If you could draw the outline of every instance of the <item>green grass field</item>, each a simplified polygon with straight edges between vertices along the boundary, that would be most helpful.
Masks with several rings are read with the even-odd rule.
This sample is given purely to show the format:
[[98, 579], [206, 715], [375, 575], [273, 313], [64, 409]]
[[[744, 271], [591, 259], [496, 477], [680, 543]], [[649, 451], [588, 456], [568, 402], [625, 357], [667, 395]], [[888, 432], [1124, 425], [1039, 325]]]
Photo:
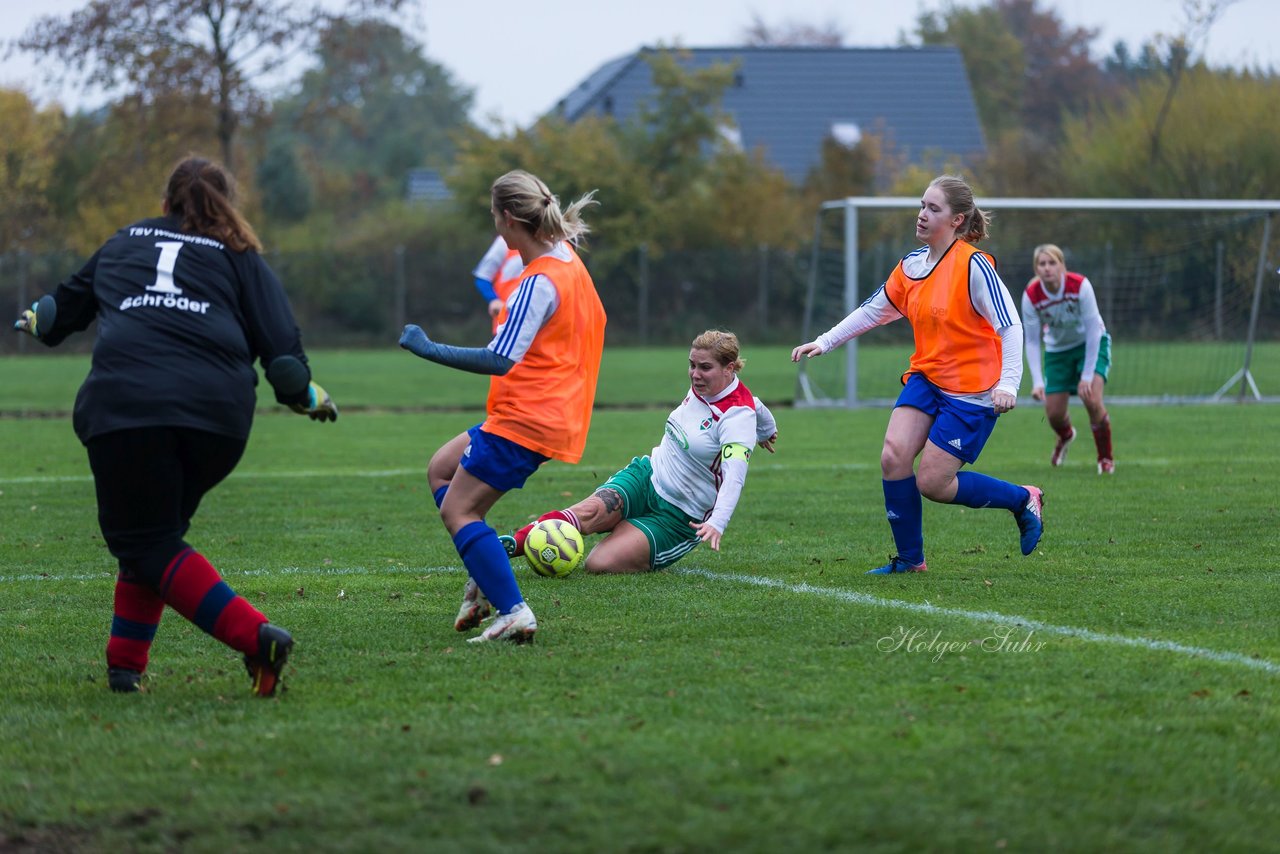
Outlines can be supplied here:
[[[758, 454], [721, 553], [699, 549], [670, 571], [640, 577], [541, 579], [521, 564], [516, 572], [541, 624], [532, 647], [471, 646], [451, 628], [465, 578], [423, 482], [426, 459], [442, 441], [478, 421], [484, 383], [395, 353], [318, 353], [312, 362], [345, 413], [331, 425], [264, 408], [239, 470], [206, 499], [188, 537], [239, 591], [299, 639], [279, 700], [254, 699], [238, 657], [171, 612], [160, 627], [143, 695], [110, 694], [103, 654], [111, 618], [113, 563], [98, 534], [88, 465], [66, 417], [13, 417], [69, 407], [86, 362], [47, 354], [0, 360], [0, 623], [6, 685], [0, 697], [0, 850], [48, 851], [1272, 851], [1280, 834], [1280, 599], [1275, 554], [1280, 463], [1273, 450], [1280, 410], [1267, 406], [1114, 407], [1117, 475], [1098, 478], [1085, 435], [1062, 470], [1047, 466], [1052, 437], [1039, 410], [1024, 406], [1003, 418], [977, 469], [1046, 490], [1047, 534], [1038, 552], [1022, 558], [1010, 514], [925, 504], [929, 574], [888, 578], [863, 575], [893, 550], [880, 493], [878, 459], [887, 410], [781, 410], [778, 454]], [[489, 516], [500, 530], [576, 499], [659, 438], [664, 415], [684, 389], [682, 350], [610, 352], [587, 453], [578, 467], [551, 463]], [[795, 376], [782, 348], [747, 350], [746, 382], [766, 400], [791, 398]]]
[[[382, 350], [321, 351], [310, 356], [316, 378], [337, 397], [340, 407], [361, 410], [419, 411], [433, 409], [482, 408], [488, 386], [486, 378], [457, 371], [435, 370], [423, 361], [393, 348]], [[1130, 397], [1210, 397], [1243, 365], [1243, 344], [1195, 344], [1128, 344], [1116, 354], [1108, 395]], [[76, 392], [88, 369], [88, 354], [69, 355], [53, 350], [33, 356], [0, 358], [0, 414], [69, 413]], [[606, 348], [597, 400], [599, 407], [674, 406], [672, 382], [679, 380], [686, 353], [676, 348]], [[743, 374], [754, 392], [769, 402], [792, 402], [796, 396], [796, 366], [789, 361], [790, 346], [745, 347], [747, 367]], [[859, 350], [859, 397], [864, 400], [892, 400], [901, 389], [900, 376], [911, 352], [910, 345], [863, 345]], [[1252, 352], [1251, 371], [1263, 396], [1275, 399], [1280, 388], [1280, 343], [1259, 343]], [[807, 366], [814, 377], [832, 396], [843, 397], [843, 351], [812, 360]], [[259, 388], [262, 407], [275, 404], [265, 384]], [[1021, 393], [1030, 399], [1030, 378], [1025, 374]], [[1239, 386], [1233, 386], [1226, 398], [1234, 401]]]

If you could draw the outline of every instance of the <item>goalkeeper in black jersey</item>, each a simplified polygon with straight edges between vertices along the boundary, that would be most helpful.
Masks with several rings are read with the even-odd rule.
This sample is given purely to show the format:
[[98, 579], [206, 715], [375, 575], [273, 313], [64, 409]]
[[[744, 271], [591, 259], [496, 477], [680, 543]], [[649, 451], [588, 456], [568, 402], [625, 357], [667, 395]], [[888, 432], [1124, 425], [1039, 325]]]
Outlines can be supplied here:
[[90, 371], [76, 397], [72, 425], [86, 449], [94, 478], [101, 532], [119, 567], [107, 657], [109, 687], [116, 691], [138, 692], [156, 630], [166, 603], [206, 632], [244, 654], [255, 694], [272, 696], [294, 640], [225, 583], [215, 568], [183, 539], [202, 497], [233, 470], [246, 448], [256, 401], [254, 360], [260, 360], [278, 401], [318, 421], [336, 420], [337, 410], [328, 395], [313, 382], [292, 311], [281, 284], [262, 259], [258, 237], [233, 204], [233, 180], [218, 164], [195, 157], [179, 163], [168, 181], [161, 217], [139, 221], [116, 232], [76, 274], [25, 311], [14, 326], [51, 346], [99, 321]]

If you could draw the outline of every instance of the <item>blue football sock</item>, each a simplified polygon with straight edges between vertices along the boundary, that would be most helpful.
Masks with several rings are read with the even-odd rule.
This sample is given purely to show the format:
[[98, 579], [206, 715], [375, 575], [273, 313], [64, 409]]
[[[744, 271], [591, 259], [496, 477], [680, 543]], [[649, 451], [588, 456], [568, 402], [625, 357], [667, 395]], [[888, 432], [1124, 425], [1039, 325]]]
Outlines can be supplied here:
[[483, 521], [475, 521], [464, 526], [453, 538], [456, 549], [471, 577], [489, 600], [502, 614], [508, 613], [517, 605], [524, 601], [510, 564], [509, 559], [494, 530]]
[[1016, 512], [1022, 509], [1028, 499], [1028, 491], [1023, 487], [972, 471], [962, 471], [957, 474], [957, 491], [951, 503], [976, 508], [994, 507]]
[[433, 498], [437, 507], [438, 508], [442, 507], [443, 502], [449, 486], [448, 483], [433, 492]]
[[885, 501], [886, 515], [890, 524], [898, 556], [915, 567], [924, 563], [922, 520], [922, 503], [915, 476], [893, 481], [882, 480]]

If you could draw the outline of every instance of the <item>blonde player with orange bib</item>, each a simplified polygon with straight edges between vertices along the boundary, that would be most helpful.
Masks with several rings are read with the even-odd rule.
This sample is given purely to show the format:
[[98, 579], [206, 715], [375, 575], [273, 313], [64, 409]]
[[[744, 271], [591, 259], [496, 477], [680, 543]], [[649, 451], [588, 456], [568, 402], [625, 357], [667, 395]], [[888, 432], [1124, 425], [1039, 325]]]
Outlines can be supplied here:
[[885, 505], [897, 551], [886, 565], [870, 570], [868, 575], [925, 571], [921, 495], [935, 502], [1006, 509], [1014, 515], [1020, 532], [1020, 549], [1025, 556], [1034, 550], [1042, 536], [1042, 491], [1034, 486], [1020, 486], [960, 468], [976, 461], [1000, 414], [1014, 408], [1022, 371], [1023, 334], [1017, 308], [995, 268], [995, 259], [974, 246], [987, 235], [989, 216], [975, 205], [971, 188], [957, 176], [938, 176], [924, 192], [916, 222], [916, 237], [926, 245], [903, 258], [883, 286], [846, 318], [816, 340], [794, 348], [791, 360], [822, 355], [875, 327], [905, 317], [912, 325], [916, 348], [903, 379], [904, 388], [897, 401], [886, 432], [881, 459]]
[[405, 326], [399, 346], [427, 360], [458, 369], [491, 375], [485, 421], [445, 443], [431, 458], [427, 476], [443, 523], [470, 575], [454, 628], [461, 632], [476, 628], [496, 607], [497, 619], [472, 641], [510, 640], [518, 643], [532, 640], [537, 628], [536, 616], [524, 600], [498, 534], [485, 521], [486, 514], [507, 491], [519, 488], [547, 458], [577, 464], [585, 446], [599, 373], [606, 317], [592, 279], [571, 245], [590, 230], [579, 214], [593, 201], [591, 192], [562, 211], [555, 196], [538, 177], [517, 169], [498, 178], [491, 187], [491, 211], [498, 234], [519, 253], [526, 266], [521, 282], [507, 302], [508, 316], [486, 348], [460, 348], [434, 342], [415, 324]]

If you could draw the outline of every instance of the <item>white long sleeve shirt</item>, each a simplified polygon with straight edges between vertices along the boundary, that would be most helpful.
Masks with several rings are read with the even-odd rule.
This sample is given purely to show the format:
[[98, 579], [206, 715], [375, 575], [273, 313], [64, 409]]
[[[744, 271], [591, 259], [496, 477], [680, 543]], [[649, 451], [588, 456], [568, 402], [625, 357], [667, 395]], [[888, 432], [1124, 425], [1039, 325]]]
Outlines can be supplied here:
[[[985, 257], [976, 253], [969, 263], [969, 294], [975, 310], [991, 324], [1001, 338], [1002, 354], [1000, 377], [993, 389], [1016, 395], [1022, 378], [1023, 327], [1018, 320], [1017, 308], [1009, 291]], [[860, 306], [837, 325], [816, 339], [824, 354], [871, 329], [904, 317], [887, 298], [882, 285]], [[921, 279], [927, 276], [934, 266], [928, 263], [928, 247], [922, 247], [903, 258], [903, 273], [914, 279]], [[992, 406], [991, 391], [970, 395], [950, 395], [958, 399], [988, 407]]]

